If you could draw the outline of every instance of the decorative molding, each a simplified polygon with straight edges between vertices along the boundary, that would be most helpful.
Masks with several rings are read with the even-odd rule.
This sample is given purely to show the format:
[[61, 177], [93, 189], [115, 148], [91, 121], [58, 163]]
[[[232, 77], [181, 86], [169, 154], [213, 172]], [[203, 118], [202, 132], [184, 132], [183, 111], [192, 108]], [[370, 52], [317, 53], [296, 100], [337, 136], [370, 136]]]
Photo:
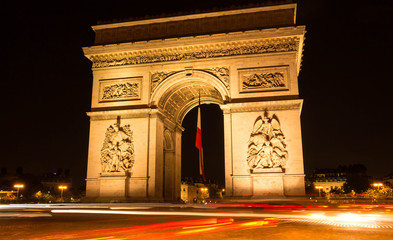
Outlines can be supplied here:
[[271, 118], [266, 110], [263, 116], [259, 116], [254, 123], [253, 130], [250, 135], [250, 138], [248, 144], [247, 160], [251, 173], [284, 172], [280, 169], [284, 169], [288, 159], [288, 154], [286, 147], [285, 137], [281, 129], [280, 122], [277, 116], [274, 113]]
[[240, 89], [239, 93], [252, 92], [268, 91], [285, 90], [289, 90], [288, 70], [289, 66], [284, 66], [282, 67], [256, 68], [252, 69], [243, 69], [239, 70]]
[[90, 55], [86, 56], [93, 62], [92, 68], [101, 68], [117, 66], [133, 65], [177, 61], [223, 57], [229, 56], [246, 55], [270, 53], [288, 52], [292, 51], [296, 52], [298, 50], [300, 38], [298, 37], [284, 37], [278, 38], [232, 42], [228, 42], [217, 44], [211, 44], [191, 46], [160, 49], [145, 50], [128, 52]]
[[151, 74], [151, 93], [152, 91], [152, 94], [159, 84], [169, 77], [177, 73], [184, 72], [186, 72], [186, 75], [191, 76], [194, 71], [201, 71], [206, 72], [213, 75], [221, 81], [229, 91], [229, 68], [227, 67], [212, 67], [214, 68], [198, 69], [189, 69], [177, 71], [159, 72], [155, 72]]
[[170, 76], [176, 73], [181, 72], [179, 71], [171, 71], [167, 72], [155, 72], [151, 74], [151, 92], [155, 92], [154, 91], [159, 84], [164, 80]]
[[120, 126], [120, 122], [118, 119], [118, 122], [114, 124], [109, 126], [106, 131], [104, 142], [101, 151], [101, 164], [103, 173], [120, 172], [125, 172], [130, 171], [135, 161], [134, 152], [133, 137], [133, 133], [129, 125]]
[[168, 152], [169, 151], [174, 151], [174, 143], [172, 135], [173, 134], [172, 131], [167, 128], [164, 129], [164, 135], [163, 133], [164, 137], [163, 136], [164, 144], [164, 150]]
[[114, 120], [119, 116], [122, 118], [147, 118], [157, 110], [149, 108], [145, 108], [143, 109], [139, 109], [121, 110], [103, 111], [91, 112], [87, 112], [87, 114], [90, 118], [91, 121], [102, 120]]
[[293, 100], [287, 100], [271, 101], [257, 102], [235, 103], [226, 103], [228, 104], [222, 106], [221, 109], [226, 112], [223, 113], [249, 112], [268, 111], [293, 110], [300, 110], [302, 106], [303, 100], [301, 99], [297, 99]]
[[160, 110], [165, 113], [168, 118], [177, 123], [181, 125], [182, 117], [186, 110], [194, 103], [198, 101], [199, 96], [202, 102], [211, 102], [222, 104], [222, 97], [218, 90], [211, 86], [195, 83], [183, 87], [174, 93], [161, 97], [157, 105]]
[[215, 68], [201, 69], [203, 71], [208, 72], [212, 74], [218, 78], [225, 86], [228, 90], [230, 90], [229, 79], [229, 68], [227, 67], [213, 67]]
[[141, 91], [142, 77], [132, 77], [134, 78], [111, 79], [106, 79], [100, 80], [99, 91], [99, 101], [101, 102], [116, 101], [137, 100], [141, 99]]

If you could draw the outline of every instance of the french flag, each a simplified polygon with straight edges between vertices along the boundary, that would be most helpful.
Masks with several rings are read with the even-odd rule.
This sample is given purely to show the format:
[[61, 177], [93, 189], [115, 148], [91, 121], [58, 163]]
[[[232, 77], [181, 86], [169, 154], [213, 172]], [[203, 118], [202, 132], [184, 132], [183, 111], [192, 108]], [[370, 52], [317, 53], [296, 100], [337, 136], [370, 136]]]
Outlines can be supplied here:
[[205, 172], [204, 174], [203, 156], [202, 142], [201, 133], [201, 125], [200, 108], [198, 105], [197, 127], [196, 138], [195, 146], [198, 148], [199, 152], [199, 165], [200, 175], [202, 175], [204, 183], [205, 181], [206, 183]]

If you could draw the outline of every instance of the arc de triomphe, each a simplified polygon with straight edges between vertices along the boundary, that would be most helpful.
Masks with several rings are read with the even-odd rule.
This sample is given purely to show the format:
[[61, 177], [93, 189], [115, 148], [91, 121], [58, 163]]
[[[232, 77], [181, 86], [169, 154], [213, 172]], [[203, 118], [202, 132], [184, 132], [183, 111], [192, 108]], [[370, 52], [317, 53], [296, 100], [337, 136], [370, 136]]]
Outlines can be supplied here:
[[96, 25], [92, 27], [96, 35], [94, 46], [83, 48], [85, 56], [92, 62], [93, 84], [90, 118], [90, 132], [86, 198], [95, 201], [124, 200], [174, 200], [180, 197], [182, 120], [191, 109], [198, 105], [198, 92], [201, 96], [201, 103], [218, 104], [223, 111], [224, 121], [225, 173], [226, 197], [250, 196], [257, 197], [269, 195], [291, 196], [304, 194], [304, 177], [300, 117], [302, 101], [298, 96], [298, 76], [300, 68], [305, 30], [305, 26], [296, 26], [296, 3], [270, 6], [123, 22]]

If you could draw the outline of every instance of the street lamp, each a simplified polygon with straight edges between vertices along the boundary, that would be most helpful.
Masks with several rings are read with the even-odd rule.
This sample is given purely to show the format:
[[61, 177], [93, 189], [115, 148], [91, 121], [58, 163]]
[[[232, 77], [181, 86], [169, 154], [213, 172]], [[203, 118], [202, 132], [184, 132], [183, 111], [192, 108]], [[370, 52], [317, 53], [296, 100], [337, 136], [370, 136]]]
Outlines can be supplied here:
[[372, 184], [373, 186], [378, 188], [379, 191], [380, 187], [384, 186], [383, 185], [382, 183], [381, 183], [374, 183]]
[[317, 186], [314, 188], [318, 189], [319, 195], [320, 198], [321, 196], [321, 192], [320, 192], [322, 188], [323, 190], [323, 187], [321, 186]]
[[68, 186], [61, 185], [58, 187], [61, 191], [61, 200], [63, 200], [63, 191], [68, 188], [66, 187]]
[[24, 185], [22, 184], [16, 184], [15, 183], [14, 188], [17, 188], [17, 199], [19, 199], [19, 194], [20, 188], [24, 188]]

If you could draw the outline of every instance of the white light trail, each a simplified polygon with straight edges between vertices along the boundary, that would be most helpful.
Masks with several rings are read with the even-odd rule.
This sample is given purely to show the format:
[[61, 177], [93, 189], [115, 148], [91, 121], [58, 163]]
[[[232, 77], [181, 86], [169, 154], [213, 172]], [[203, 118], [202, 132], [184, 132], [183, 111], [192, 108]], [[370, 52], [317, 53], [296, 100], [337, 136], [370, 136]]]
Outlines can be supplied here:
[[169, 212], [165, 211], [122, 211], [100, 210], [92, 210], [64, 209], [55, 209], [50, 211], [53, 213], [73, 213], [96, 214], [110, 214], [133, 215], [153, 215], [176, 216], [194, 216], [217, 217], [247, 217], [264, 218], [268, 217], [287, 218], [296, 218], [301, 216], [305, 219], [307, 216], [288, 214], [276, 214], [262, 213], [264, 214], [258, 213], [248, 213], [250, 212], [244, 213], [238, 212], [234, 213], [222, 212], [191, 212], [173, 211]]

